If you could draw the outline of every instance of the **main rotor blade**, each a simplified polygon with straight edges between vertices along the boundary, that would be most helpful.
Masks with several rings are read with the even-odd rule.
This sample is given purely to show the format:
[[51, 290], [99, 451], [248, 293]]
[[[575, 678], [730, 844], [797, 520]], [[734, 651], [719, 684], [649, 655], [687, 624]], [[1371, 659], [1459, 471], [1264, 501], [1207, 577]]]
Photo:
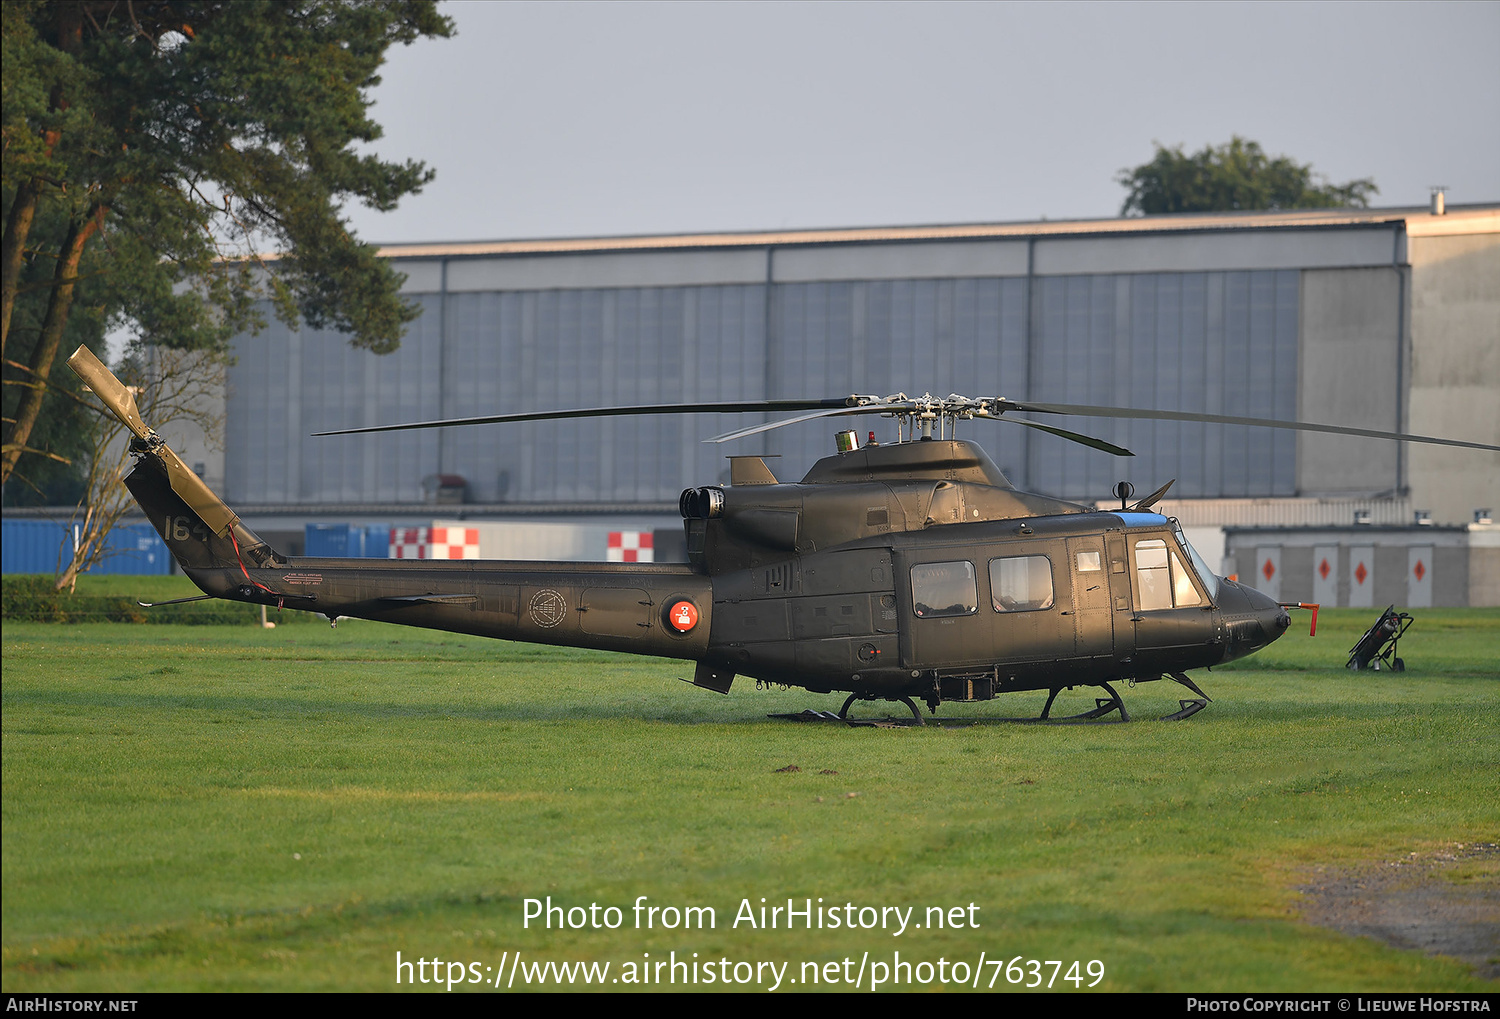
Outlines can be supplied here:
[[1004, 417], [996, 418], [986, 417], [978, 420], [997, 420], [1025, 426], [1041, 430], [1084, 445], [1118, 456], [1135, 456], [1133, 452], [1128, 449], [1097, 438], [1025, 419]]
[[811, 420], [827, 417], [866, 414], [892, 414], [892, 407], [887, 405], [873, 405], [850, 407], [839, 401], [840, 405], [833, 409], [821, 410], [793, 417], [746, 427], [701, 440], [705, 442], [720, 443]]
[[1012, 411], [1046, 413], [1109, 418], [1126, 418], [1226, 424], [1328, 433], [1474, 448], [1500, 452], [1500, 446], [1477, 442], [1386, 431], [1281, 420], [1174, 411], [1142, 410], [1086, 405], [1005, 402], [1005, 410]]
[[803, 411], [817, 408], [846, 407], [846, 402], [843, 398], [818, 400], [775, 400], [670, 404], [574, 409], [503, 414], [362, 427], [314, 432], [313, 436], [322, 436], [425, 429], [456, 426], [594, 417], [686, 413], [741, 413]]

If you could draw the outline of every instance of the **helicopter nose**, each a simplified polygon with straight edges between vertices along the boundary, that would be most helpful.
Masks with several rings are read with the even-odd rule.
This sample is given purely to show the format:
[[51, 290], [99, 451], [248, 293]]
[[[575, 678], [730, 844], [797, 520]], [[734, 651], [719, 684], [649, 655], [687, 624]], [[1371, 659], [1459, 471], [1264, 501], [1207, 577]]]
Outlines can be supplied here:
[[1242, 587], [1250, 605], [1251, 611], [1258, 622], [1261, 630], [1260, 646], [1265, 646], [1281, 637], [1290, 626], [1290, 616], [1286, 610], [1269, 596], [1253, 588]]

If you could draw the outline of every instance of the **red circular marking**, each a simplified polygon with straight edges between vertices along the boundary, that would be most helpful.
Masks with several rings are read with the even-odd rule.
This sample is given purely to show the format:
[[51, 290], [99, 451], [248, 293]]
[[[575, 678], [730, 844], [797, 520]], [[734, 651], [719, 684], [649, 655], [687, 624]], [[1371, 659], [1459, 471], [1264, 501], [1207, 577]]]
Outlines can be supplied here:
[[669, 613], [669, 620], [674, 629], [684, 633], [691, 631], [697, 624], [699, 620], [699, 613], [697, 607], [689, 601], [679, 601], [671, 606]]

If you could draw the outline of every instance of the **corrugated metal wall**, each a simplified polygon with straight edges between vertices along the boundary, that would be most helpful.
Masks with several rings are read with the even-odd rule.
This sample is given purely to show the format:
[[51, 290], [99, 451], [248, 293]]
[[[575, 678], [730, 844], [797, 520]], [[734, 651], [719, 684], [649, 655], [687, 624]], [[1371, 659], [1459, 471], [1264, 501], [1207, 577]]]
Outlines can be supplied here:
[[[682, 488], [726, 480], [729, 453], [777, 453], [776, 475], [794, 480], [832, 447], [833, 423], [808, 423], [719, 447], [699, 440], [761, 419], [752, 415], [641, 418], [481, 427], [377, 436], [310, 438], [319, 429], [457, 416], [616, 404], [934, 392], [1295, 418], [1297, 377], [1298, 271], [1038, 276], [1029, 299], [1024, 277], [796, 283], [745, 285], [461, 293], [419, 296], [424, 311], [398, 352], [381, 358], [354, 350], [340, 335], [273, 325], [259, 336], [239, 339], [229, 387], [225, 495], [233, 503], [419, 502], [422, 477], [443, 471], [468, 478], [471, 501], [673, 503]], [[999, 423], [967, 424], [960, 436], [979, 439], [1018, 485], [1066, 498], [1101, 498], [1118, 478], [1132, 479], [1142, 493], [1175, 476], [1174, 496], [1267, 497], [1294, 493], [1295, 438], [1228, 427], [1091, 420], [1062, 425], [1122, 442], [1139, 454], [1129, 462]], [[892, 422], [866, 417], [851, 426], [894, 439]]]

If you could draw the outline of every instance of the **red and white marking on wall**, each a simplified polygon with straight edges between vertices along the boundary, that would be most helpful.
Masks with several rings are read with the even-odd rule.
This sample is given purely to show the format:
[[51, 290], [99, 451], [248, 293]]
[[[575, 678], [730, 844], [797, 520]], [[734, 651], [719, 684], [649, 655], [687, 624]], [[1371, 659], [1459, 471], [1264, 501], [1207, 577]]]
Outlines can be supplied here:
[[390, 537], [388, 557], [396, 559], [428, 559], [429, 528], [419, 527], [417, 528], [392, 528]]
[[609, 532], [606, 558], [606, 562], [640, 562], [645, 563], [654, 562], [653, 533], [648, 531]]
[[434, 559], [464, 560], [480, 558], [479, 539], [479, 532], [478, 528], [432, 527], [427, 558]]
[[476, 560], [480, 558], [479, 530], [475, 528], [443, 527], [420, 527], [416, 528], [392, 528], [388, 557], [399, 559], [419, 559]]

